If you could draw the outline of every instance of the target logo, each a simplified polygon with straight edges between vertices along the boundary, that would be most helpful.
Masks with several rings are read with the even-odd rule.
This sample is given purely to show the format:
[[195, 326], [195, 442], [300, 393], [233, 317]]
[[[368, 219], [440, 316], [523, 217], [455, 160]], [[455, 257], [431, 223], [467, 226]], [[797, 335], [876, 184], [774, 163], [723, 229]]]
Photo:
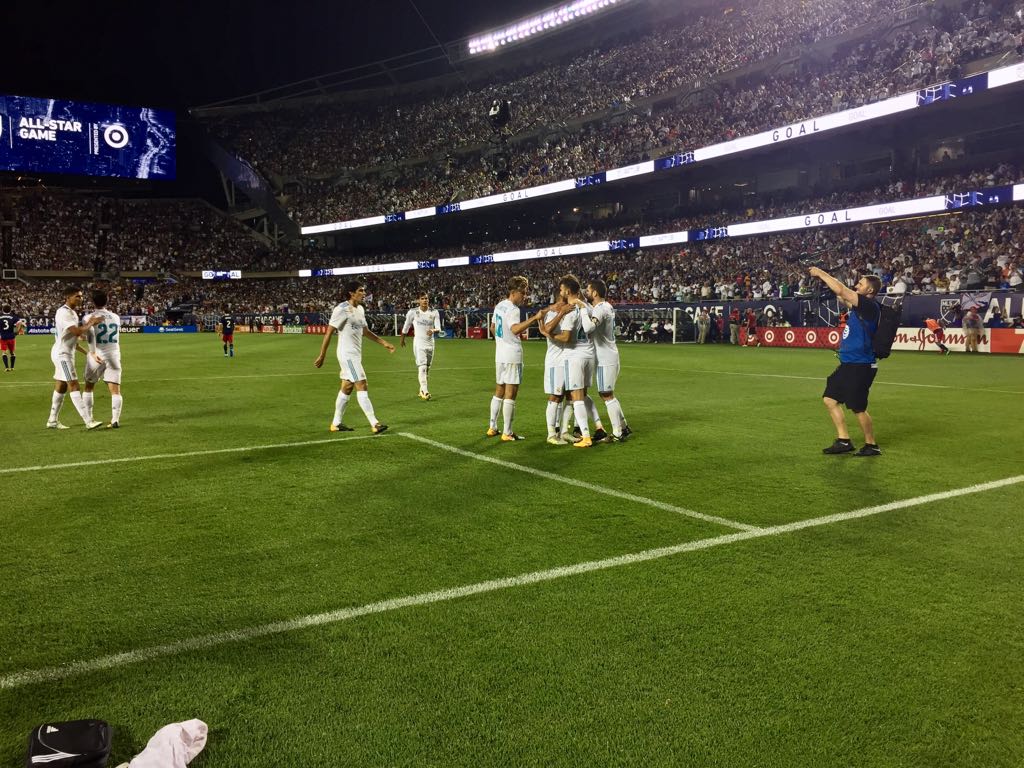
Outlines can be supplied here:
[[833, 345], [837, 344], [840, 340], [840, 336], [837, 330], [833, 330], [828, 333], [828, 342]]
[[108, 125], [104, 130], [103, 137], [106, 144], [114, 149], [120, 149], [125, 147], [129, 142], [128, 130], [122, 125], [117, 124]]
[[796, 338], [796, 334], [791, 330], [787, 330], [784, 335], [785, 342], [788, 344], [792, 344]]
[[817, 336], [816, 332], [812, 330], [807, 332], [805, 337], [808, 344], [813, 344], [817, 343]]
[[766, 343], [773, 343], [775, 339], [775, 332], [771, 330], [764, 331], [764, 338]]

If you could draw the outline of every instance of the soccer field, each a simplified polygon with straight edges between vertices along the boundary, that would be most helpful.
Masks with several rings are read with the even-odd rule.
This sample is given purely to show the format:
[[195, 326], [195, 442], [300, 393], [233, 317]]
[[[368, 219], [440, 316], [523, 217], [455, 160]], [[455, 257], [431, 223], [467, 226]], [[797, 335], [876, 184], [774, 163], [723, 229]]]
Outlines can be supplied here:
[[[439, 341], [429, 402], [420, 401], [411, 350], [367, 346], [364, 359], [374, 406], [390, 432], [373, 437], [354, 397], [345, 416], [354, 433], [328, 434], [338, 382], [333, 350], [323, 370], [313, 369], [319, 337], [237, 335], [237, 357], [225, 359], [215, 336], [124, 336], [124, 411], [121, 430], [86, 431], [68, 399], [61, 416], [72, 431], [44, 430], [50, 398], [49, 338], [19, 339], [17, 373], [0, 375], [3, 502], [0, 506], [0, 765], [20, 765], [29, 729], [45, 720], [104, 718], [116, 728], [112, 765], [131, 758], [164, 723], [199, 717], [210, 725], [209, 745], [193, 765], [222, 767], [373, 765], [1021, 766], [1024, 761], [1024, 490], [1020, 425], [1024, 364], [1019, 358], [901, 353], [882, 363], [870, 399], [883, 457], [822, 456], [833, 430], [819, 396], [836, 360], [828, 351], [625, 345], [618, 394], [635, 437], [585, 450], [545, 445], [542, 344], [529, 344], [515, 428], [529, 439], [505, 444], [484, 436], [494, 374], [492, 342]], [[109, 394], [96, 391], [96, 418], [109, 420]]]

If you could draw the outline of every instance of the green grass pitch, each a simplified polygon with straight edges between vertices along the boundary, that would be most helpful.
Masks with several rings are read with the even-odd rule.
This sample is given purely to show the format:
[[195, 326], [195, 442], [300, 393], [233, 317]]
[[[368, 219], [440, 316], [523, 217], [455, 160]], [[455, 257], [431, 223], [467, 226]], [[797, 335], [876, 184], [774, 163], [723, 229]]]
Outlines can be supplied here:
[[[653, 559], [443, 599], [422, 599], [273, 634], [259, 629], [280, 622], [743, 532], [673, 510], [679, 507], [757, 527], [778, 526], [1021, 475], [1021, 412], [1024, 364], [1020, 359], [900, 353], [883, 363], [870, 397], [882, 458], [822, 457], [834, 435], [819, 396], [836, 360], [828, 351], [624, 345], [618, 394], [636, 438], [587, 450], [545, 445], [541, 344], [530, 342], [515, 428], [529, 439], [509, 445], [484, 437], [494, 369], [491, 342], [439, 341], [428, 402], [419, 401], [411, 347], [390, 355], [369, 343], [364, 356], [374, 406], [391, 433], [362, 440], [369, 428], [354, 398], [345, 417], [352, 435], [327, 434], [338, 380], [333, 354], [321, 372], [313, 369], [318, 337], [237, 337], [237, 357], [226, 360], [214, 335], [171, 337], [125, 336], [123, 429], [86, 432], [68, 400], [61, 417], [72, 431], [45, 431], [50, 385], [49, 339], [21, 338], [17, 373], [0, 375], [0, 430], [5, 469], [170, 454], [195, 455], [0, 474], [0, 765], [20, 765], [29, 729], [47, 720], [101, 717], [116, 727], [112, 766], [131, 757], [161, 725], [198, 716], [210, 725], [209, 745], [193, 765], [222, 767], [370, 765], [1021, 766], [1024, 755], [1024, 483], [799, 530], [733, 540]], [[482, 461], [402, 436], [404, 432], [517, 466]], [[109, 419], [109, 395], [99, 391], [95, 413]], [[122, 654], [105, 668], [68, 666]], [[208, 451], [307, 442], [253, 451]], [[522, 467], [596, 486], [571, 485]]]

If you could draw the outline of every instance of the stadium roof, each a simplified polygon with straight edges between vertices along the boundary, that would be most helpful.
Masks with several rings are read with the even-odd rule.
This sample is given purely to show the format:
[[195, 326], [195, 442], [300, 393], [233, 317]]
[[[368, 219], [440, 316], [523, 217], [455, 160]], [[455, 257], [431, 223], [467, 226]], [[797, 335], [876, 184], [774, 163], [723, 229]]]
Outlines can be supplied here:
[[26, 32], [11, 34], [0, 48], [0, 64], [6, 93], [179, 107], [211, 102], [432, 47], [495, 28], [550, 8], [553, 0], [512, 0], [499, 4], [460, 2], [456, 0], [393, 0], [389, 2], [338, 3], [327, 0], [299, 0], [282, 12], [282, 5], [265, 0], [185, 5], [158, 0], [134, 5], [130, 13], [115, 4], [13, 3], [5, 11], [6, 29]]

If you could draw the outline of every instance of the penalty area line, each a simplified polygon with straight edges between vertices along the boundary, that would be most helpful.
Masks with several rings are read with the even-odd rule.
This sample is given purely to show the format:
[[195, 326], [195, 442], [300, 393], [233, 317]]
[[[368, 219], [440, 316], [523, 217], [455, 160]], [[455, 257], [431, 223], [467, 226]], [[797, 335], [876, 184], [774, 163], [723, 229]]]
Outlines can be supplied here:
[[758, 527], [716, 516], [706, 514], [615, 489], [575, 479], [501, 459], [472, 452], [411, 433], [401, 432], [399, 436], [423, 443], [458, 455], [573, 486], [604, 495], [621, 499], [730, 528], [746, 531], [757, 530]]
[[0, 468], [0, 474], [9, 474], [113, 464], [166, 459], [173, 459], [277, 449], [281, 449], [369, 439], [388, 436], [371, 434], [338, 438], [332, 438], [286, 443], [257, 445], [176, 453], [171, 453], [84, 461], [47, 465], [41, 465], [7, 468]]
[[818, 527], [1001, 488], [1024, 482], [1024, 474], [1013, 477], [846, 512], [766, 528], [732, 533], [600, 560], [586, 562], [403, 597], [230, 631], [207, 635], [57, 666], [20, 671], [0, 676], [0, 690], [9, 690], [31, 685], [57, 681], [85, 674], [112, 669], [165, 657], [337, 623], [365, 616], [450, 601], [475, 595], [547, 582], [594, 572], [661, 559], [685, 553], [700, 551], [747, 540], [777, 536], [809, 528]]

